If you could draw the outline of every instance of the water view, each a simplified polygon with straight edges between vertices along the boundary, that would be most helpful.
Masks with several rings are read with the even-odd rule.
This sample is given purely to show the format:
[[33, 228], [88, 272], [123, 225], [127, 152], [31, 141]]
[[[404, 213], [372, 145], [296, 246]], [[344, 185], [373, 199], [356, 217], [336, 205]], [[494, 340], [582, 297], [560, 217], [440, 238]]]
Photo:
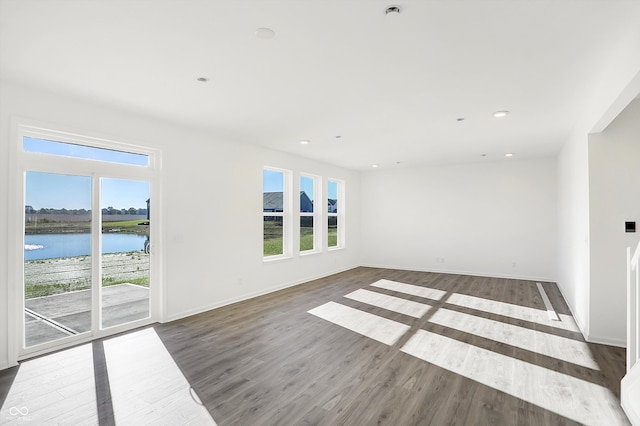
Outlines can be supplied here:
[[[57, 258], [83, 256], [91, 254], [91, 234], [87, 233], [71, 234], [28, 234], [24, 236], [24, 257], [25, 261]], [[104, 233], [102, 236], [102, 254], [140, 251], [144, 249], [144, 244], [147, 236], [129, 233]]]
[[[23, 340], [25, 348], [129, 323], [150, 317], [150, 256], [147, 251], [150, 228], [150, 183], [144, 179], [129, 179], [43, 172], [29, 170], [25, 174], [24, 239], [24, 317]], [[139, 168], [149, 166], [149, 156], [41, 139], [27, 138], [23, 143], [26, 152], [40, 153], [55, 156], [119, 163], [123, 167]], [[100, 240], [101, 253], [92, 253], [92, 246]], [[92, 234], [92, 227], [98, 219], [100, 214], [100, 230]], [[88, 162], [76, 170], [84, 170], [94, 163]]]

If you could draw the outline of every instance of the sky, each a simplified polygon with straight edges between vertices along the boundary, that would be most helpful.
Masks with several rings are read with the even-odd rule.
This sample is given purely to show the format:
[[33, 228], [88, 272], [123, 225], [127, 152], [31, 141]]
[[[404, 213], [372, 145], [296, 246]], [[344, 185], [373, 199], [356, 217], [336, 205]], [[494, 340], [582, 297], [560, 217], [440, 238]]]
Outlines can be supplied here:
[[27, 137], [23, 137], [23, 147], [26, 152], [30, 152], [52, 154], [61, 156], [95, 160], [133, 165], [142, 166], [149, 166], [149, 157], [146, 155], [93, 147]]
[[283, 192], [284, 178], [284, 173], [280, 172], [268, 170], [263, 170], [263, 192]]
[[312, 202], [314, 199], [314, 179], [309, 177], [301, 176], [300, 181], [300, 190], [305, 192]]
[[[268, 170], [264, 170], [263, 175], [263, 192], [282, 192], [283, 190], [284, 173], [280, 172]], [[302, 175], [300, 183], [300, 190], [305, 191], [312, 201], [315, 197], [313, 191], [313, 179]], [[337, 199], [338, 183], [334, 181], [328, 181], [328, 198]]]
[[[26, 199], [25, 204], [31, 206], [35, 209], [48, 208], [60, 209], [65, 208], [69, 210], [78, 209], [91, 210], [91, 194], [92, 188], [91, 177], [37, 172], [26, 172]], [[143, 166], [148, 166], [148, 156], [104, 149], [24, 137], [23, 144], [25, 151], [112, 162]], [[112, 207], [119, 209], [128, 209], [132, 207], [138, 209], [147, 207], [146, 201], [149, 197], [149, 182], [141, 181], [102, 178], [101, 208]]]
[[[91, 177], [35, 172], [26, 172], [26, 204], [37, 210], [41, 208], [68, 209], [82, 209], [91, 210]], [[147, 207], [146, 201], [149, 197], [149, 183], [145, 181], [124, 180], [120, 179], [102, 178], [102, 199], [100, 208], [113, 207], [118, 209], [134, 207], [138, 209]]]

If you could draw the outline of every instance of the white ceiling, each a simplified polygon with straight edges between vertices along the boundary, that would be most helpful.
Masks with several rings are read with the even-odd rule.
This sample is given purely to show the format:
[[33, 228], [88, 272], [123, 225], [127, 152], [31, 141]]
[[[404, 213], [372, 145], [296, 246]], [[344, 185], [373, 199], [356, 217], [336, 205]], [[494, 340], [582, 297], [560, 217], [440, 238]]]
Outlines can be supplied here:
[[[554, 155], [572, 127], [593, 86], [618, 43], [639, 27], [640, 2], [633, 0], [407, 0], [396, 3], [373, 0], [238, 0], [230, 1], [208, 0], [0, 0], [0, 71], [2, 78], [66, 93], [131, 111], [201, 128], [239, 143], [256, 144], [363, 171], [376, 162], [382, 168], [504, 159], [504, 153], [515, 152], [514, 159]], [[256, 28], [269, 27], [277, 34], [269, 41], [255, 36]], [[384, 16], [388, 5], [397, 3], [402, 11], [398, 16]], [[492, 112], [505, 109], [512, 112], [504, 119], [493, 119]], [[205, 84], [197, 81], [198, 76], [210, 79]], [[300, 139], [309, 139], [311, 144], [299, 145]]]

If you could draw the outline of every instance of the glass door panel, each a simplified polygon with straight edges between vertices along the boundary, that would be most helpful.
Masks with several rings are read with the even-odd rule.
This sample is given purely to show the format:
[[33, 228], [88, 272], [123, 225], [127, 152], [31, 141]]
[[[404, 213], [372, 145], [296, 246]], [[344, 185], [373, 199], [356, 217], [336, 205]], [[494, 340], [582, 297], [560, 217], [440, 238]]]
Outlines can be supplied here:
[[24, 328], [25, 348], [90, 331], [92, 306], [91, 287], [92, 270], [91, 249], [91, 221], [92, 177], [28, 171], [25, 177], [24, 268]]
[[102, 243], [101, 294], [101, 328], [106, 328], [150, 317], [150, 299], [149, 295], [150, 269], [149, 245], [150, 237], [149, 205], [150, 201], [149, 182], [133, 180], [101, 178]]

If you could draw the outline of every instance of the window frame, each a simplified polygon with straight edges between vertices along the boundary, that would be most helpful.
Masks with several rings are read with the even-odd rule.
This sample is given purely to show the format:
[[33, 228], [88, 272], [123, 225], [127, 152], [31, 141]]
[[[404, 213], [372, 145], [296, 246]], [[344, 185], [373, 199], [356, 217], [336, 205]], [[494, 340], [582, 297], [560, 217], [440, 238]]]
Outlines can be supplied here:
[[[291, 258], [292, 256], [292, 209], [291, 192], [292, 173], [290, 170], [269, 166], [264, 166], [262, 170], [262, 194], [264, 194], [264, 172], [267, 171], [281, 173], [283, 174], [283, 194], [282, 196], [283, 206], [282, 212], [264, 212], [264, 195], [262, 197], [263, 201], [262, 222], [262, 254], [263, 262], [268, 262]], [[264, 256], [264, 217], [282, 217], [283, 229], [282, 243], [283, 249], [281, 254]]]
[[[151, 232], [155, 239], [153, 260], [150, 266], [150, 308], [149, 317], [113, 327], [101, 328], [95, 300], [100, 296], [101, 287], [96, 291], [92, 290], [92, 331], [34, 346], [25, 347], [23, 338], [24, 324], [24, 289], [17, 290], [16, 285], [9, 285], [8, 299], [15, 302], [9, 304], [8, 354], [10, 363], [80, 344], [153, 323], [164, 319], [165, 309], [162, 297], [164, 290], [161, 268], [163, 253], [162, 237], [160, 230], [162, 221], [161, 184], [161, 151], [143, 144], [126, 142], [125, 138], [109, 139], [94, 132], [17, 117], [12, 117], [11, 122], [11, 141], [9, 154], [12, 159], [9, 172], [10, 205], [8, 221], [13, 229], [8, 235], [7, 243], [9, 250], [8, 274], [11, 282], [22, 283], [24, 275], [23, 247], [25, 207], [25, 176], [28, 171], [92, 177], [92, 210], [97, 204], [101, 177], [145, 180], [150, 183], [150, 196], [158, 201], [151, 227]], [[117, 163], [24, 150], [24, 137], [36, 138], [52, 141], [143, 155], [149, 157], [147, 166]], [[101, 215], [92, 211], [92, 235], [100, 233]], [[98, 281], [101, 256], [95, 256], [92, 272], [92, 283]], [[101, 253], [100, 238], [91, 242], [94, 253]]]
[[[343, 180], [332, 178], [327, 178], [326, 190], [326, 198], [328, 203], [329, 197], [329, 183], [332, 182], [337, 184], [337, 212], [333, 213], [329, 212], [328, 204], [326, 210], [327, 216], [325, 221], [326, 231], [325, 233], [326, 237], [326, 246], [328, 251], [339, 250], [345, 248], [346, 243], [345, 232], [345, 181]], [[329, 230], [328, 223], [330, 217], [336, 217], [337, 223], [337, 239], [336, 246], [329, 246]]]

